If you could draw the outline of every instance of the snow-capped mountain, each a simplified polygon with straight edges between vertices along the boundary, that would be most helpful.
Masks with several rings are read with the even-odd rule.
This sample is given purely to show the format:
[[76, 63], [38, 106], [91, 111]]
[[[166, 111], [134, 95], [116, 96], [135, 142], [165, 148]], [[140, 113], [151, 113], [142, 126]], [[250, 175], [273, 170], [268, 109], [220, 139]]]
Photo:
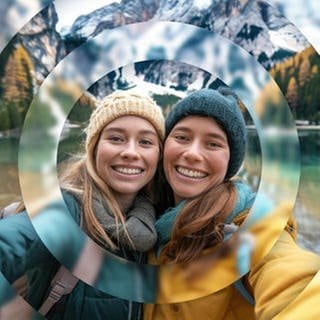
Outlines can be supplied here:
[[320, 54], [320, 36], [319, 38], [320, 26], [319, 3], [320, 2], [312, 0], [293, 0], [289, 1], [285, 0], [267, 0], [271, 5], [275, 7], [287, 18], [297, 26], [299, 30], [303, 33], [318, 52]]
[[[74, 53], [74, 67], [68, 66], [69, 74], [73, 72], [84, 77], [90, 76], [94, 79], [97, 71], [110, 62], [109, 53], [127, 56], [142, 49], [146, 52], [145, 57], [164, 59], [189, 57], [188, 61], [193, 61], [197, 64], [206, 61], [207, 67], [218, 61], [225, 70], [218, 70], [225, 78], [240, 83], [246, 80], [252, 87], [254, 80], [248, 78], [246, 68], [251, 68], [250, 63], [244, 61], [244, 58], [226, 44], [230, 41], [247, 51], [268, 69], [276, 62], [301, 50], [308, 45], [307, 41], [295, 27], [274, 8], [265, 1], [249, 0], [196, 0], [192, 1], [174, 0], [123, 0], [105, 6], [85, 15], [78, 17], [70, 27], [68, 34], [61, 35], [57, 32], [56, 27], [59, 16], [53, 3], [48, 6], [25, 26], [20, 32], [16, 40], [25, 46], [34, 62], [36, 69], [36, 76], [37, 83], [41, 83], [54, 67], [61, 60], [70, 52], [88, 39], [92, 39], [92, 44]], [[178, 22], [175, 27], [160, 27], [148, 25], [148, 30], [143, 30], [144, 34], [140, 47], [133, 44], [130, 48], [123, 48], [131, 41], [135, 27], [122, 29], [117, 27], [143, 21], [163, 22], [170, 21]], [[221, 46], [209, 39], [208, 31], [221, 37]], [[170, 78], [168, 74], [164, 74], [161, 81], [163, 85], [165, 77]], [[173, 72], [172, 64], [166, 71]], [[206, 53], [215, 52], [214, 58]], [[192, 29], [186, 25], [200, 27]], [[180, 83], [175, 83], [178, 88]], [[205, 29], [207, 33], [200, 31]]]
[[272, 7], [265, 1], [248, 0], [198, 1], [167, 0], [157, 1], [130, 0], [112, 4], [94, 11], [90, 14], [79, 17], [72, 25], [70, 35], [76, 38], [86, 38], [95, 36], [104, 30], [115, 28], [121, 25], [150, 20], [161, 21], [173, 21], [190, 24], [215, 32], [237, 44], [257, 58], [262, 64], [268, 68], [273, 64], [278, 50], [288, 51], [288, 54], [300, 51], [308, 45], [307, 41], [295, 26], [279, 13], [276, 8]]
[[33, 16], [38, 12], [45, 6], [53, 0], [35, 0], [31, 1], [25, 0], [2, 0], [0, 3], [0, 53], [7, 44], [20, 29], [31, 20]]
[[33, 60], [36, 68], [38, 82], [41, 82], [44, 78], [66, 54], [66, 51], [64, 43], [61, 38], [60, 34], [56, 30], [56, 26], [58, 18], [53, 2], [47, 6], [20, 30], [17, 40], [22, 43], [29, 53]]

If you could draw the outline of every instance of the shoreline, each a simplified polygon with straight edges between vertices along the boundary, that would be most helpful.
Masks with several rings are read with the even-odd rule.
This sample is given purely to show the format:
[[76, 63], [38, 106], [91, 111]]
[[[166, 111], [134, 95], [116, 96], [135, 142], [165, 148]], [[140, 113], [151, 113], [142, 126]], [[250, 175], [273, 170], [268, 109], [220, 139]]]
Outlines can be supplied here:
[[[320, 130], [320, 125], [299, 125], [297, 126], [296, 124], [296, 128], [299, 132], [299, 130]], [[250, 130], [256, 130], [256, 126], [254, 125], [246, 125], [246, 128]], [[286, 128], [281, 128], [280, 126], [280, 129], [284, 129]]]
[[[20, 136], [20, 130], [18, 129], [12, 129], [10, 130], [0, 131], [0, 139], [5, 138], [19, 138]], [[296, 127], [297, 131], [301, 130], [305, 131], [312, 130], [316, 130], [316, 131], [320, 130], [320, 125], [296, 125]], [[68, 129], [81, 128], [81, 125], [77, 123], [70, 123], [65, 126]], [[249, 130], [256, 130], [256, 126], [254, 125], [246, 125], [246, 128]], [[278, 129], [287, 129], [285, 128], [281, 128], [281, 127]]]
[[320, 125], [309, 125], [303, 126], [305, 125], [298, 125], [300, 126], [296, 126], [297, 130], [320, 130]]

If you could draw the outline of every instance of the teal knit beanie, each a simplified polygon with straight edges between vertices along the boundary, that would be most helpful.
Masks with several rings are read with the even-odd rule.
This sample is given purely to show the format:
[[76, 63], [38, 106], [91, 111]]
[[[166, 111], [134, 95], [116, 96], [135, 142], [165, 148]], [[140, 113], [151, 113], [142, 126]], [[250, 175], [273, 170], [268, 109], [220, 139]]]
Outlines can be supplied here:
[[178, 121], [188, 116], [195, 115], [210, 117], [214, 119], [223, 129], [227, 135], [230, 151], [230, 157], [228, 169], [226, 174], [226, 178], [230, 178], [236, 174], [241, 166], [244, 158], [246, 145], [246, 131], [245, 122], [239, 106], [237, 96], [228, 87], [221, 87], [216, 90], [210, 89], [202, 89], [195, 92], [180, 100], [177, 104], [169, 113], [166, 119], [166, 135], [167, 137]]

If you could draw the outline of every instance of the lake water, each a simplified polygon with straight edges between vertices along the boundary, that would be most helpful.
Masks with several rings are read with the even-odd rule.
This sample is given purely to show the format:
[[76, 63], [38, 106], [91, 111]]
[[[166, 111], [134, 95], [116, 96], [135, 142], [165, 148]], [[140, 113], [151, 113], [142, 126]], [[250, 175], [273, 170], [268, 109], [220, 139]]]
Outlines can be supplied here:
[[[298, 130], [300, 145], [301, 173], [298, 193], [294, 211], [298, 224], [298, 240], [301, 245], [311, 250], [320, 254], [320, 190], [320, 130]], [[1, 179], [0, 190], [0, 206], [6, 205], [20, 196], [20, 191], [17, 165], [18, 159], [19, 142], [17, 138], [0, 137], [0, 175]], [[245, 163], [246, 165], [246, 180], [255, 188], [258, 186], [261, 167], [261, 161], [259, 140], [255, 130], [249, 130], [248, 137], [248, 150]], [[79, 143], [82, 137], [82, 131], [78, 128], [72, 128], [68, 130], [59, 146], [58, 161], [62, 161], [72, 154], [79, 151]], [[288, 149], [288, 140], [285, 136], [277, 135], [274, 138], [278, 140], [277, 147], [270, 152], [274, 152], [277, 157], [281, 159], [281, 154], [286, 160]], [[272, 170], [272, 153], [270, 156], [270, 170], [277, 172], [285, 170], [286, 177], [294, 176], [293, 170], [284, 163], [276, 163]], [[32, 143], [35, 147], [33, 154], [35, 165], [37, 162], [37, 156], [41, 153], [36, 149], [37, 143]], [[45, 152], [43, 144], [41, 146], [41, 152]], [[270, 177], [270, 185], [272, 185], [272, 174]], [[37, 184], [33, 184], [33, 188], [38, 188]]]
[[[306, 248], [320, 254], [320, 158], [320, 130], [298, 130], [298, 135], [300, 148], [298, 164], [301, 163], [301, 167], [298, 193], [296, 199], [294, 211], [298, 226], [298, 242]], [[287, 137], [285, 133], [277, 133], [272, 137], [278, 142], [271, 141], [273, 145], [269, 155], [268, 165], [270, 165], [270, 183], [272, 186], [272, 172], [276, 175], [280, 172], [286, 176], [286, 183], [290, 183], [291, 177], [294, 184], [297, 169], [292, 167], [284, 160], [296, 156], [293, 152], [289, 155], [290, 149], [288, 146], [290, 143], [290, 137]], [[260, 174], [261, 164], [259, 141], [255, 130], [249, 130], [249, 146], [248, 150], [249, 156], [248, 163], [248, 170], [251, 176], [251, 181], [257, 182]], [[281, 181], [278, 184], [279, 189], [290, 189], [290, 186], [284, 186]], [[277, 157], [281, 163], [273, 163], [272, 158]], [[274, 197], [277, 197], [277, 188], [275, 188]], [[253, 187], [257, 183], [250, 183]]]

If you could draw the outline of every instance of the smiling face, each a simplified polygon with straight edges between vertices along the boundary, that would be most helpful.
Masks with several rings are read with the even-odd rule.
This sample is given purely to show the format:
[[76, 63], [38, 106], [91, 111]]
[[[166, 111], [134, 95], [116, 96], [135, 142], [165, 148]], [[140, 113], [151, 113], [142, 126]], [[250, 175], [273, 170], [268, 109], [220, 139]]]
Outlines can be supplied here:
[[179, 121], [173, 128], [166, 140], [164, 148], [164, 169], [166, 177], [173, 190], [176, 204], [181, 200], [195, 197], [207, 190], [219, 184], [223, 181], [227, 171], [230, 157], [230, 152], [226, 133], [222, 129], [212, 118], [197, 116], [189, 116]]
[[136, 116], [123, 116], [107, 124], [101, 132], [96, 148], [95, 161], [97, 173], [102, 179], [115, 193], [119, 200], [132, 201], [139, 191], [151, 181], [156, 171], [160, 153], [160, 148], [159, 139], [155, 129], [147, 120]]

